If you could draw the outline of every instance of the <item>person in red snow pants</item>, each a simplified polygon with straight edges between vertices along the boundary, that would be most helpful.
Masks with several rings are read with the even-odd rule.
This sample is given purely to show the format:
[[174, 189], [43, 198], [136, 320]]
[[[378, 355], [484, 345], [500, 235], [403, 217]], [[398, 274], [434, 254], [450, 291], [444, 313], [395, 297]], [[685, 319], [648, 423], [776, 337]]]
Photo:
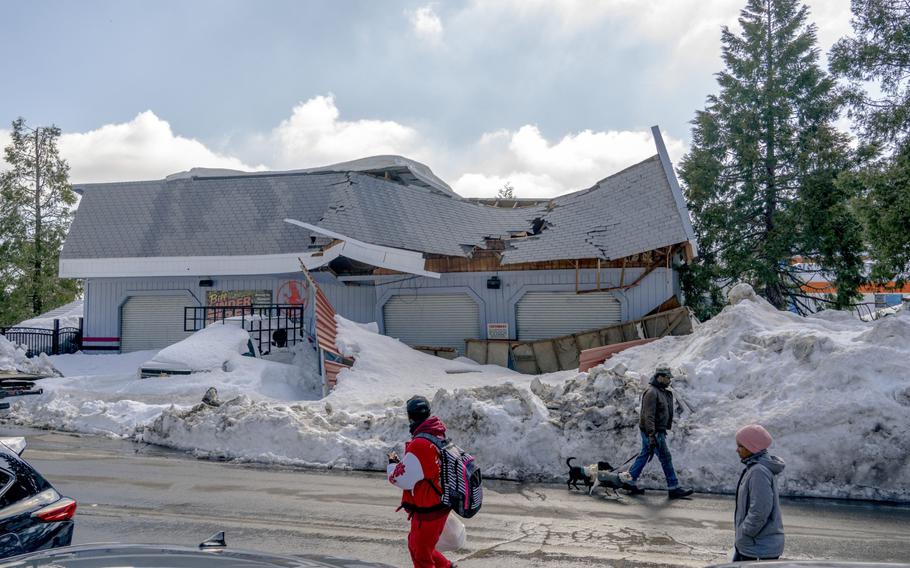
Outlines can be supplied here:
[[[388, 478], [391, 483], [403, 490], [401, 507], [408, 512], [411, 525], [408, 541], [408, 548], [415, 568], [450, 568], [455, 566], [435, 549], [448, 517], [449, 509], [440, 502], [442, 491], [438, 450], [429, 440], [414, 437], [406, 444], [404, 457], [400, 458], [393, 452], [389, 454]], [[416, 396], [407, 401], [407, 409], [410, 433], [414, 436], [424, 433], [444, 439], [446, 431], [445, 425], [437, 416], [431, 416], [429, 401], [422, 396]]]

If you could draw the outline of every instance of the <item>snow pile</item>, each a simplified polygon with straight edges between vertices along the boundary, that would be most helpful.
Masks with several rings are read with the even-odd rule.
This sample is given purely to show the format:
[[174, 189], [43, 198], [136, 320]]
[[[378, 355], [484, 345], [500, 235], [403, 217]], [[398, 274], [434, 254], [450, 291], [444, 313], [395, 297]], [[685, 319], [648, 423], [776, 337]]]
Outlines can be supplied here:
[[241, 354], [247, 351], [247, 345], [250, 339], [248, 332], [238, 326], [221, 324], [220, 322], [211, 325], [193, 334], [184, 340], [164, 348], [157, 353], [149, 362], [153, 366], [158, 363], [167, 366], [184, 368], [194, 371], [203, 371], [221, 368], [225, 362], [233, 360]]
[[[39, 381], [45, 394], [12, 401], [13, 405], [5, 418], [17, 423], [47, 428], [120, 436], [131, 436], [165, 412], [185, 410], [199, 402], [209, 387], [215, 387], [222, 401], [242, 396], [251, 401], [294, 401], [317, 398], [311, 390], [317, 376], [317, 367], [301, 364], [290, 365], [239, 355], [238, 345], [246, 346], [249, 334], [237, 326], [213, 326], [159, 352], [144, 351], [119, 355], [64, 355], [47, 358], [58, 366], [64, 377]], [[161, 357], [165, 360], [197, 369], [213, 365], [207, 371], [184, 375], [139, 379], [138, 368], [150, 359]], [[201, 344], [207, 350], [194, 352]], [[314, 355], [304, 362], [314, 363]]]
[[[341, 373], [335, 390], [322, 401], [276, 404], [240, 397], [217, 408], [200, 405], [190, 408], [169, 409], [137, 434], [144, 441], [192, 451], [199, 455], [265, 462], [364, 469], [385, 469], [385, 454], [393, 448], [401, 453], [401, 444], [407, 432], [407, 420], [402, 410], [406, 400], [417, 393], [433, 399], [441, 415], [448, 416], [443, 410], [447, 397], [466, 395], [475, 402], [479, 391], [505, 389], [520, 392], [526, 397], [533, 397], [529, 387], [534, 378], [495, 366], [482, 366], [464, 358], [452, 361], [427, 355], [411, 349], [395, 339], [377, 334], [374, 326], [358, 324], [339, 318], [338, 348], [346, 355], [357, 358], [354, 368]], [[512, 421], [509, 412], [523, 413], [521, 406], [508, 402], [503, 421]], [[526, 426], [535, 427], [546, 415], [546, 409], [538, 406], [538, 412]], [[551, 376], [549, 380], [559, 382], [577, 373], [568, 372]], [[486, 409], [495, 414], [495, 401], [491, 400]], [[509, 426], [516, 439], [525, 434]], [[504, 466], [501, 471], [504, 475], [516, 468]]]
[[60, 328], [79, 328], [79, 319], [83, 317], [83, 299], [78, 299], [63, 306], [50, 311], [31, 319], [19, 323], [14, 327], [26, 327], [48, 329], [54, 329], [54, 320], [58, 318]]
[[26, 349], [11, 342], [0, 334], [0, 372], [11, 373], [15, 372], [47, 376], [59, 376], [60, 374], [54, 367], [49, 358], [43, 352], [36, 357], [30, 359], [26, 357]]
[[[475, 454], [486, 475], [519, 479], [564, 479], [566, 457], [575, 456], [581, 464], [605, 460], [617, 466], [639, 451], [638, 412], [640, 397], [658, 361], [674, 367], [674, 389], [681, 404], [669, 439], [681, 480], [699, 490], [733, 492], [741, 468], [732, 436], [740, 426], [754, 422], [764, 424], [776, 438], [772, 451], [788, 461], [780, 483], [785, 494], [910, 501], [910, 384], [904, 371], [910, 354], [910, 316], [905, 312], [868, 324], [850, 315], [827, 313], [809, 319], [776, 310], [745, 286], [732, 295], [735, 303], [685, 337], [671, 337], [624, 352], [587, 373], [566, 372], [534, 377], [461, 359], [450, 361], [419, 353], [362, 325], [339, 319], [339, 349], [357, 360], [353, 368], [340, 373], [337, 389], [323, 400], [300, 400], [320, 386], [314, 377], [302, 378], [300, 370], [284, 375], [259, 360], [236, 357], [237, 368], [149, 382], [99, 377], [60, 380], [38, 406], [16, 408], [17, 420], [74, 429], [113, 432], [207, 456], [328, 467], [384, 469], [386, 451], [400, 449], [408, 434], [403, 402], [416, 393], [430, 397], [435, 412], [448, 424], [450, 438]], [[214, 407], [197, 403], [207, 386], [218, 386], [224, 404]], [[642, 479], [646, 487], [663, 488], [661, 469], [653, 462]], [[300, 361], [312, 360], [312, 352], [298, 353]], [[60, 366], [70, 375], [65, 359]]]
[[910, 442], [905, 434], [910, 428], [910, 384], [905, 366], [910, 358], [910, 315], [906, 311], [870, 324], [859, 321], [854, 315], [833, 313], [807, 318], [776, 310], [759, 297], [747, 295], [699, 328], [691, 336], [672, 337], [619, 354], [610, 363], [645, 371], [666, 360], [679, 372], [673, 389], [693, 410], [682, 415], [672, 434], [674, 457], [683, 477], [701, 489], [732, 491], [740, 464], [730, 458], [734, 448], [733, 435], [740, 426], [754, 422], [764, 424], [776, 438], [772, 450], [789, 464], [782, 478], [782, 489], [790, 494], [879, 499], [910, 499]]

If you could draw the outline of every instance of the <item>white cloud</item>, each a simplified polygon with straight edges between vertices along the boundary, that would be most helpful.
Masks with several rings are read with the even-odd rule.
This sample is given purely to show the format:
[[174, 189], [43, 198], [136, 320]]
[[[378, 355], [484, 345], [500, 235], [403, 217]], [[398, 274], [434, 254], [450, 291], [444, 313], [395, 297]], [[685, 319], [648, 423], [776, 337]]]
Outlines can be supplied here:
[[71, 180], [75, 182], [99, 182], [148, 179], [159, 179], [176, 172], [196, 167], [223, 168], [243, 170], [261, 169], [263, 166], [253, 167], [236, 158], [216, 153], [197, 140], [176, 135], [167, 121], [161, 119], [150, 110], [139, 113], [133, 120], [125, 123], [108, 124], [84, 133], [64, 133], [59, 140], [60, 153], [71, 165]]
[[289, 169], [319, 166], [373, 155], [388, 154], [399, 154], [418, 159], [427, 159], [428, 152], [416, 129], [391, 121], [373, 120], [367, 119], [348, 121], [340, 120], [340, 112], [332, 95], [314, 97], [295, 106], [290, 117], [282, 122], [272, 132], [270, 138], [275, 154], [273, 166]]
[[[599, 180], [649, 157], [657, 153], [650, 130], [632, 131], [584, 131], [565, 135], [557, 141], [547, 140], [535, 125], [526, 125], [515, 131], [498, 131], [484, 134], [472, 150], [476, 157], [471, 167], [454, 181], [453, 188], [460, 194], [470, 197], [492, 196], [508, 181], [513, 186], [518, 197], [549, 197], [589, 187]], [[678, 160], [686, 150], [685, 143], [663, 135], [672, 160]]]
[[[739, 0], [611, 0], [473, 0], [465, 9], [450, 18], [450, 43], [482, 45], [493, 34], [523, 34], [525, 30], [534, 29], [540, 41], [555, 44], [554, 50], [571, 48], [577, 39], [593, 32], [609, 37], [611, 48], [656, 50], [660, 55], [639, 60], [640, 71], [652, 75], [654, 84], [665, 87], [691, 81], [692, 77], [716, 72], [721, 67], [721, 26], [726, 25], [738, 30], [738, 17], [745, 3]], [[818, 25], [819, 46], [824, 54], [836, 40], [850, 30], [850, 0], [807, 0], [810, 10], [810, 20]]]
[[408, 13], [409, 18], [414, 32], [418, 37], [432, 44], [437, 45], [441, 43], [444, 30], [442, 22], [438, 15], [435, 12], [432, 5], [426, 5]]
[[[269, 168], [277, 170], [319, 166], [378, 154], [399, 154], [424, 162], [451, 184], [457, 192], [466, 197], [493, 196], [507, 181], [513, 185], [519, 197], [549, 197], [589, 187], [599, 180], [655, 154], [656, 150], [649, 130], [617, 131], [584, 131], [566, 134], [557, 139], [547, 139], [536, 125], [486, 132], [473, 143], [457, 148], [444, 148], [413, 127], [396, 122], [370, 119], [344, 121], [332, 95], [314, 97], [294, 107], [290, 116], [267, 134], [253, 137], [249, 145], [260, 150]], [[208, 167], [246, 170], [265, 169], [263, 165], [251, 167], [243, 159], [214, 152], [199, 141], [175, 135], [169, 124], [150, 111], [144, 111], [127, 123], [106, 125], [85, 133], [64, 133], [60, 140], [61, 154], [71, 163], [73, 180], [78, 182], [159, 179], [169, 174], [194, 167]], [[664, 135], [672, 160], [678, 160], [685, 152], [684, 142]], [[0, 144], [9, 135], [0, 130]]]

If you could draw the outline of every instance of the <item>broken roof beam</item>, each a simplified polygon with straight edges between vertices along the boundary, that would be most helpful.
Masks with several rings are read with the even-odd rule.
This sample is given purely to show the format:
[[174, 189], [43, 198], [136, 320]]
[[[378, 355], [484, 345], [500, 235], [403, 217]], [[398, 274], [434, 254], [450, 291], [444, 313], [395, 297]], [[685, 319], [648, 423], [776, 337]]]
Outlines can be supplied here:
[[421, 253], [366, 243], [320, 227], [294, 219], [283, 219], [287, 223], [301, 227], [310, 231], [342, 242], [342, 244], [331, 246], [328, 250], [336, 252], [335, 256], [341, 256], [374, 266], [426, 277], [440, 278], [440, 273], [425, 271], [425, 259]]

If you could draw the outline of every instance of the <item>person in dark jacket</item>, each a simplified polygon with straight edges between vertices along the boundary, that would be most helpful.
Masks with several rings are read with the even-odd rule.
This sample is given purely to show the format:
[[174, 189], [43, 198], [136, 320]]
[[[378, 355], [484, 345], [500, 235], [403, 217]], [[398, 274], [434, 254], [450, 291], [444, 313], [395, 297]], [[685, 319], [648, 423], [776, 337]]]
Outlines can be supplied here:
[[645, 491], [637, 486], [637, 482], [644, 468], [656, 452], [665, 475], [669, 498], [676, 499], [690, 496], [694, 490], [680, 486], [672, 461], [672, 457], [666, 439], [667, 433], [672, 427], [674, 412], [674, 393], [668, 388], [672, 380], [672, 372], [667, 364], [659, 364], [648, 388], [642, 397], [640, 418], [641, 450], [628, 473], [620, 474], [625, 488], [632, 494], [641, 494]]
[[432, 416], [429, 401], [421, 396], [416, 396], [407, 401], [407, 412], [412, 440], [406, 444], [404, 457], [400, 459], [394, 451], [388, 455], [389, 462], [387, 473], [389, 482], [403, 490], [401, 507], [407, 511], [411, 525], [408, 540], [408, 548], [415, 568], [452, 568], [453, 564], [435, 549], [449, 514], [449, 508], [441, 504], [441, 490], [440, 461], [437, 448], [431, 441], [416, 436], [423, 433], [445, 440], [446, 427], [438, 417]]
[[768, 454], [768, 449], [774, 440], [763, 426], [753, 424], [742, 428], [736, 433], [737, 451], [745, 467], [738, 482], [734, 517], [735, 535], [735, 552], [733, 561], [746, 561], [776, 559], [784, 552], [784, 533], [780, 506], [777, 476], [783, 471], [785, 464], [779, 457]]

